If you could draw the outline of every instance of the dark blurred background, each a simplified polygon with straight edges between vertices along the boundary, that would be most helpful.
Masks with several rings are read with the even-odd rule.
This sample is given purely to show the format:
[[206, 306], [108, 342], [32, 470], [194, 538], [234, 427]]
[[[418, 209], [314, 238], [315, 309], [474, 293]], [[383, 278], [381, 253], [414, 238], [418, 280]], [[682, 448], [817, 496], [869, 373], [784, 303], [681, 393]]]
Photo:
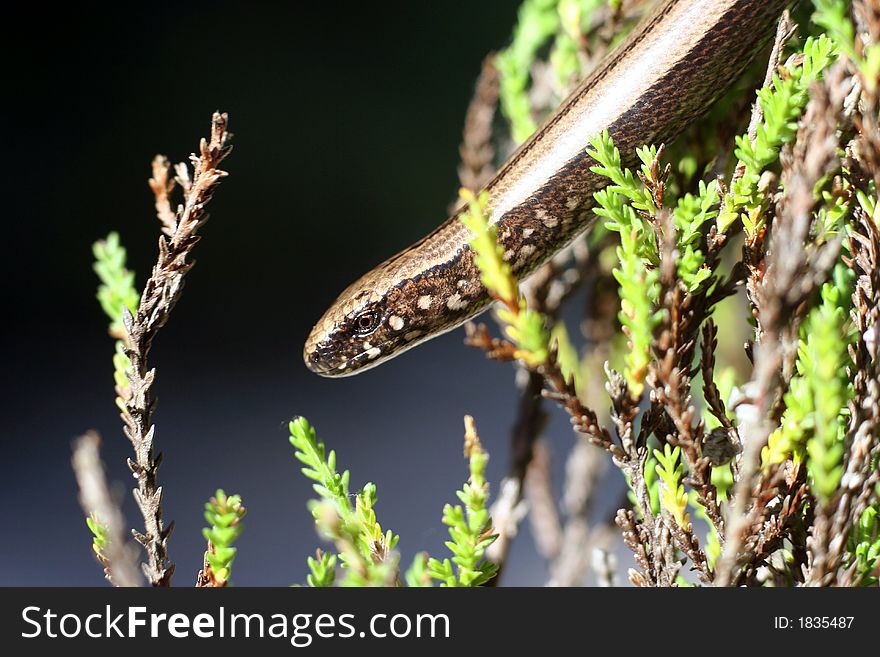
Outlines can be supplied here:
[[[158, 338], [151, 356], [157, 371], [156, 447], [166, 455], [159, 477], [165, 491], [165, 515], [178, 523], [169, 547], [178, 585], [191, 585], [202, 561], [202, 505], [217, 487], [242, 494], [249, 511], [232, 580], [239, 585], [284, 585], [305, 580], [307, 556], [320, 544], [305, 502], [313, 495], [287, 440], [286, 422], [297, 413], [310, 418], [358, 486], [371, 479], [379, 486], [379, 522], [400, 534], [404, 567], [418, 549], [444, 554], [441, 511], [468, 474], [462, 455], [462, 414], [473, 413], [492, 458], [488, 472], [495, 489], [506, 469], [516, 396], [511, 367], [492, 363], [462, 345], [462, 331], [450, 333], [359, 377], [324, 380], [306, 371], [300, 353], [309, 328], [345, 285], [443, 220], [457, 189], [456, 169], [462, 121], [484, 55], [507, 44], [518, 0], [480, 2], [325, 4], [224, 2], [140, 3], [123, 8], [33, 9], [4, 21], [4, 225], [3, 420], [0, 488], [5, 510], [0, 548], [0, 585], [97, 585], [104, 581], [94, 561], [69, 462], [71, 439], [91, 427], [101, 432], [109, 476], [125, 488], [125, 510], [133, 527], [141, 524], [128, 490], [134, 485], [123, 462], [130, 451], [112, 400], [112, 342], [95, 296], [91, 243], [118, 229], [141, 287], [155, 259], [159, 228], [146, 182], [155, 152], [182, 161], [207, 132], [213, 109], [228, 111], [237, 146], [226, 167], [231, 174], [214, 199], [183, 299]], [[526, 528], [514, 545], [504, 583], [540, 585], [548, 575]], [[565, 419], [556, 415], [547, 432], [558, 468], [573, 440]]]

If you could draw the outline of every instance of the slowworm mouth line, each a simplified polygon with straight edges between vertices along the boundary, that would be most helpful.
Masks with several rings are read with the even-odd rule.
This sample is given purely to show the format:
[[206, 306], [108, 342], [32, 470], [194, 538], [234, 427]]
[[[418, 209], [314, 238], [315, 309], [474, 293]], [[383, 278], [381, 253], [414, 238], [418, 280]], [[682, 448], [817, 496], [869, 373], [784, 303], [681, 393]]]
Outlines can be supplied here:
[[419, 345], [423, 342], [456, 329], [460, 325], [454, 325], [430, 335], [425, 335], [403, 344], [390, 354], [386, 354], [384, 350], [392, 340], [386, 341], [376, 346], [382, 349], [382, 353], [375, 359], [366, 359], [366, 363], [362, 365], [356, 365], [365, 359], [366, 352], [358, 353], [345, 362], [346, 368], [341, 370], [338, 366], [319, 369], [310, 365], [310, 356], [317, 352], [317, 348], [307, 355], [304, 351], [304, 358], [307, 368], [314, 373], [326, 378], [343, 378], [352, 376], [371, 369]]
[[[307, 367], [312, 371], [318, 374], [329, 376], [345, 376], [345, 371], [349, 369], [352, 365], [356, 365], [365, 360], [369, 360], [366, 352], [361, 352], [352, 356], [347, 360], [336, 364], [322, 365], [323, 361], [313, 358], [318, 352], [314, 351], [310, 354], [306, 355], [305, 359]], [[369, 369], [370, 365], [365, 365], [357, 368], [358, 370]], [[339, 367], [344, 365], [344, 369]]]
[[[541, 128], [512, 155], [483, 190], [489, 195], [489, 209], [504, 257], [518, 278], [532, 272], [593, 225], [594, 194], [605, 187], [608, 180], [590, 169], [597, 163], [587, 152], [590, 137], [607, 129], [621, 154], [621, 166], [637, 166], [636, 146], [670, 142], [736, 80], [771, 35], [778, 18], [790, 0], [666, 0], [584, 79]], [[455, 328], [488, 306], [489, 300], [469, 246], [471, 233], [459, 220], [459, 211], [427, 236], [381, 264], [346, 289], [316, 325], [307, 341], [304, 355], [308, 369], [328, 377], [349, 376], [374, 367], [427, 340]], [[376, 340], [365, 340], [357, 334], [357, 312], [376, 311], [382, 319]], [[394, 324], [419, 334], [411, 340], [392, 341]]]

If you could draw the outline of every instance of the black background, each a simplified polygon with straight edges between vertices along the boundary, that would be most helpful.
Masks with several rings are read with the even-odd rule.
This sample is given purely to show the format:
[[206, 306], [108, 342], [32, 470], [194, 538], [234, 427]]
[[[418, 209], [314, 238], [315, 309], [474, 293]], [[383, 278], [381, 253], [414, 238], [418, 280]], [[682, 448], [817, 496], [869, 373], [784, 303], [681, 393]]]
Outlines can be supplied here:
[[[312, 324], [346, 284], [442, 221], [457, 189], [456, 170], [462, 120], [483, 55], [506, 44], [515, 20], [517, 1], [421, 3], [150, 3], [60, 10], [37, 4], [2, 26], [3, 70], [3, 327], [2, 462], [3, 539], [0, 543], [0, 585], [80, 585], [100, 583], [69, 464], [71, 439], [90, 427], [101, 431], [110, 477], [125, 487], [125, 510], [134, 527], [139, 525], [124, 461], [130, 450], [112, 401], [112, 341], [95, 297], [91, 243], [114, 229], [120, 232], [140, 287], [155, 259], [158, 229], [146, 180], [156, 151], [183, 160], [207, 131], [212, 110], [228, 111], [236, 148], [226, 165], [230, 175], [215, 197], [183, 298], [155, 345], [151, 363], [157, 367], [156, 447], [166, 455], [159, 479], [165, 490], [166, 518], [177, 522], [169, 553], [178, 566], [175, 584], [190, 585], [202, 561], [202, 505], [218, 486], [242, 494], [249, 511], [232, 580], [241, 585], [284, 585], [305, 580], [307, 554], [320, 544], [305, 505], [311, 493], [287, 440], [287, 419], [305, 414], [351, 472], [353, 487], [372, 479], [379, 487], [379, 522], [400, 534], [404, 565], [422, 548], [442, 556], [446, 533], [439, 516], [468, 473], [461, 452], [462, 414], [472, 413], [492, 457], [488, 473], [495, 489], [507, 466], [507, 439], [516, 397], [510, 367], [489, 363], [461, 344], [462, 331], [452, 332], [362, 376], [340, 380], [320, 380], [302, 365], [301, 347]], [[542, 584], [547, 575], [527, 535], [516, 540], [505, 583]], [[549, 428], [557, 469], [572, 441], [565, 419], [557, 416]]]

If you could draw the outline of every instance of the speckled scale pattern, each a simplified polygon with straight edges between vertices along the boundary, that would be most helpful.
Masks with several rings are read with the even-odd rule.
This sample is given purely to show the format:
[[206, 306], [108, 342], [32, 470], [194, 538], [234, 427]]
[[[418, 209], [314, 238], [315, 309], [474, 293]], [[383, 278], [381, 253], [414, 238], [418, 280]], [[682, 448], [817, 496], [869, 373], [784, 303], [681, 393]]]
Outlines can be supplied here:
[[[535, 134], [512, 155], [486, 187], [504, 256], [518, 277], [525, 277], [594, 223], [594, 195], [607, 181], [588, 169], [596, 162], [586, 154], [589, 137], [608, 128], [627, 166], [635, 163], [634, 149], [642, 144], [667, 142], [704, 111], [735, 80], [770, 35], [787, 0], [669, 0], [652, 15], [587, 78]], [[362, 371], [465, 322], [490, 304], [468, 245], [471, 235], [458, 219], [460, 210], [426, 237], [385, 262], [347, 288], [314, 327], [305, 345], [304, 358], [309, 369], [326, 376], [343, 376]]]

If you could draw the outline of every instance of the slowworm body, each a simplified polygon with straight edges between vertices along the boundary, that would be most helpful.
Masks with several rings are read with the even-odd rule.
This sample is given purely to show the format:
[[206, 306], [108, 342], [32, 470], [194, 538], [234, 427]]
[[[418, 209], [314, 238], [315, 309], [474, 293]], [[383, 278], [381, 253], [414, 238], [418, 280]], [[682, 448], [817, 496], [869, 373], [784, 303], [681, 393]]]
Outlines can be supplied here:
[[[607, 128], [627, 165], [632, 165], [637, 146], [671, 140], [691, 121], [702, 114], [742, 71], [766, 41], [788, 0], [667, 0], [590, 74], [538, 131], [511, 156], [485, 188], [489, 195], [490, 221], [497, 226], [498, 240], [516, 277], [525, 277], [593, 225], [593, 194], [605, 185], [607, 180], [589, 170], [596, 163], [586, 152], [589, 138]], [[314, 327], [304, 347], [304, 360], [310, 370], [325, 376], [344, 376], [361, 372], [457, 326], [487, 308], [491, 300], [481, 281], [468, 243], [472, 236], [457, 218], [461, 209], [427, 236], [370, 271], [345, 290]]]

